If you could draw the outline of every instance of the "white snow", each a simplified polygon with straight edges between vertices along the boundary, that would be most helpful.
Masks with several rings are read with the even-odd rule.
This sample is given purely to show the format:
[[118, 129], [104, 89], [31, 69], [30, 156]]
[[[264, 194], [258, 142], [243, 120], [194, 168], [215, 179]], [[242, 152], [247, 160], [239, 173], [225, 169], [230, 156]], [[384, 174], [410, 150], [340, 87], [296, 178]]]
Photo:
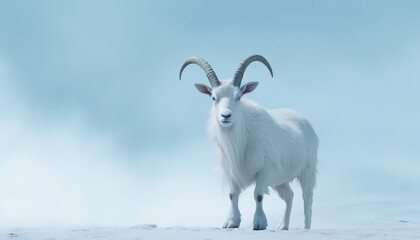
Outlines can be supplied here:
[[0, 239], [29, 239], [34, 240], [47, 239], [51, 240], [58, 239], [112, 239], [117, 240], [134, 239], [180, 239], [185, 240], [194, 239], [233, 239], [243, 240], [252, 239], [286, 239], [290, 240], [323, 239], [332, 239], [336, 240], [345, 239], [374, 239], [397, 239], [401, 240], [410, 239], [420, 239], [420, 223], [401, 220], [396, 222], [391, 222], [379, 225], [373, 225], [356, 228], [334, 229], [324, 229], [302, 230], [293, 229], [288, 231], [276, 231], [272, 230], [254, 231], [248, 228], [230, 229], [213, 228], [191, 227], [183, 227], [179, 226], [162, 228], [152, 224], [139, 225], [128, 227], [66, 227], [44, 228], [0, 228]]

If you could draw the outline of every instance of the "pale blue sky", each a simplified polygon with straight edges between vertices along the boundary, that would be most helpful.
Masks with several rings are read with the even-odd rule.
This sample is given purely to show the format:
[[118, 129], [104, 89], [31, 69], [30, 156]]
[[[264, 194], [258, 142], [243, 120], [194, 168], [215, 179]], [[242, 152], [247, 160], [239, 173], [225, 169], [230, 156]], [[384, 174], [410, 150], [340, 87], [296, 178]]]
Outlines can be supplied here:
[[[61, 195], [60, 189], [71, 186], [78, 198], [68, 200], [68, 207], [81, 214], [66, 218], [66, 212], [48, 217], [45, 221], [95, 222], [96, 218], [115, 219], [99, 206], [97, 212], [84, 210], [104, 200], [98, 196], [120, 195], [114, 202], [135, 207], [138, 201], [127, 204], [127, 199], [143, 199], [147, 194], [163, 196], [154, 188], [145, 194], [143, 185], [160, 186], [164, 181], [181, 183], [204, 180], [199, 192], [204, 195], [209, 184], [224, 204], [226, 199], [217, 190], [220, 186], [212, 182], [217, 176], [212, 169], [216, 166], [205, 124], [212, 101], [194, 89], [193, 82], [208, 83], [205, 74], [197, 67], [190, 67], [185, 71], [182, 82], [178, 80], [179, 67], [188, 56], [200, 55], [211, 64], [220, 78], [230, 78], [243, 57], [256, 53], [265, 56], [273, 67], [274, 79], [270, 78], [265, 68], [256, 63], [249, 67], [242, 82], [258, 80], [261, 84], [249, 97], [268, 108], [286, 107], [296, 109], [311, 121], [320, 138], [319, 188], [316, 196], [319, 200], [318, 212], [327, 214], [326, 205], [330, 202], [341, 204], [382, 200], [396, 201], [402, 206], [405, 201], [420, 202], [419, 179], [420, 89], [420, 3], [415, 1], [242, 1], [239, 5], [224, 1], [1, 1], [0, 6], [0, 128], [0, 160], [0, 219], [12, 218], [16, 223], [28, 218], [25, 213], [12, 215], [12, 209], [28, 209], [45, 200], [39, 195]], [[20, 176], [31, 165], [41, 166], [47, 180], [31, 183], [41, 190], [27, 195], [9, 194], [14, 188], [24, 191], [30, 188]], [[218, 216], [206, 222], [199, 218], [194, 219], [194, 208], [184, 211], [189, 217], [182, 224], [221, 225], [226, 211], [223, 205]], [[103, 190], [108, 188], [101, 185], [102, 180], [120, 182], [110, 176], [128, 178], [117, 186], [131, 184], [124, 193]], [[108, 176], [107, 169], [99, 169], [94, 177], [80, 173], [86, 164], [94, 169], [104, 162], [121, 174]], [[179, 225], [176, 218], [163, 220], [162, 210], [149, 210], [148, 217], [158, 224]], [[127, 213], [115, 213], [120, 219], [127, 215], [128, 223], [149, 219], [133, 217], [127, 208]], [[27, 201], [21, 206], [16, 200], [29, 195], [39, 200]], [[72, 181], [75, 176], [86, 176], [79, 184]], [[82, 191], [85, 181], [93, 183], [86, 191]], [[49, 181], [58, 182], [56, 187], [44, 184]], [[246, 199], [249, 208], [252, 213], [253, 202]], [[187, 189], [180, 188], [180, 195], [187, 194]], [[294, 213], [302, 210], [295, 204]], [[137, 189], [143, 189], [134, 195], [129, 195]], [[197, 198], [197, 208], [203, 199]], [[184, 177], [191, 173], [196, 178]], [[98, 190], [99, 194], [88, 195]]]

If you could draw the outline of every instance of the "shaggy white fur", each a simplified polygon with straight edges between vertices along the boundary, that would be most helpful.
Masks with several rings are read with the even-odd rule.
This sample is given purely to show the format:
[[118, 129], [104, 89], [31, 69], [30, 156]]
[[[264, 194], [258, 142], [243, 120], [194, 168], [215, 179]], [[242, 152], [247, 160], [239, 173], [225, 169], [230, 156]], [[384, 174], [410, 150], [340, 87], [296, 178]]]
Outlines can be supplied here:
[[316, 134], [308, 121], [293, 110], [285, 109], [267, 110], [253, 101], [245, 99], [243, 95], [252, 92], [258, 86], [258, 82], [250, 82], [241, 87], [242, 77], [248, 65], [256, 60], [263, 63], [273, 76], [271, 67], [266, 59], [260, 55], [251, 55], [243, 60], [235, 74], [233, 80], [219, 81], [211, 66], [203, 59], [199, 57], [190, 57], [182, 65], [179, 76], [180, 80], [184, 68], [193, 63], [199, 65], [206, 73], [212, 87], [201, 84], [194, 84], [201, 93], [211, 96], [213, 104], [208, 123], [208, 132], [214, 143], [219, 164], [230, 190], [231, 207], [223, 228], [235, 228], [239, 227], [241, 219], [238, 202], [240, 192], [251, 184], [255, 183], [254, 197], [256, 204], [256, 209], [253, 222], [253, 230], [260, 230], [266, 229], [267, 221], [262, 205], [264, 193], [268, 193], [269, 186], [276, 190], [281, 198], [286, 202], [286, 210], [282, 222], [277, 229], [288, 230], [293, 197], [293, 192], [288, 183], [297, 177], [302, 188], [305, 220], [303, 228], [308, 230], [311, 226], [311, 218], [313, 195], [313, 189], [316, 183], [316, 174], [318, 139]]

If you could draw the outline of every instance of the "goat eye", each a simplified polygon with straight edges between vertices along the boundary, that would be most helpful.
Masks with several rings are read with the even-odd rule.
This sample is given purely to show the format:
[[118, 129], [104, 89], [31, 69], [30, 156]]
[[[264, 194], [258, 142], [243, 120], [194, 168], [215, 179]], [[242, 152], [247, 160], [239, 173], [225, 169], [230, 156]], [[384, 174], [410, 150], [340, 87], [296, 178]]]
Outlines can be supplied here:
[[215, 101], [216, 100], [215, 97], [212, 97], [212, 100]]

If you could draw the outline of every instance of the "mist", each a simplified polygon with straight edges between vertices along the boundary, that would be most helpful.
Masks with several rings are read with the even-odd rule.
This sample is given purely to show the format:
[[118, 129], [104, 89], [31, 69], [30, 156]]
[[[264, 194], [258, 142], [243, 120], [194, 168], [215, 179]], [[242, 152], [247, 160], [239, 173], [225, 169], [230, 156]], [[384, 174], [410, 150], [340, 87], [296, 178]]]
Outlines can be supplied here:
[[[265, 6], [252, 2], [234, 11], [237, 6], [216, 1], [203, 10], [201, 4], [191, 1], [176, 3], [77, 1], [66, 3], [40, 2], [36, 4], [24, 1], [0, 3], [0, 169], [0, 226], [89, 225], [131, 225], [151, 223], [161, 226], [221, 226], [228, 211], [228, 196], [218, 173], [212, 145], [206, 133], [206, 122], [212, 101], [195, 90], [193, 83], [206, 83], [205, 74], [197, 67], [184, 72], [182, 81], [178, 80], [179, 67], [188, 56], [203, 56], [214, 68], [221, 79], [231, 78], [242, 58], [255, 53], [265, 56], [273, 67], [274, 79], [269, 78], [263, 66], [251, 65], [242, 82], [259, 80], [260, 85], [249, 97], [267, 108], [292, 107], [310, 120], [320, 139], [318, 184], [314, 196], [313, 228], [343, 226], [388, 220], [418, 220], [420, 210], [418, 137], [420, 133], [420, 81], [420, 41], [418, 3], [406, 1], [400, 3], [384, 1], [341, 3], [330, 1], [296, 3], [272, 2]], [[285, 206], [274, 191], [263, 202], [270, 226], [277, 226]], [[239, 199], [243, 226], [251, 226], [254, 207], [251, 188]], [[297, 229], [303, 221], [303, 209], [298, 184], [292, 183], [295, 197], [290, 226]], [[212, 14], [220, 10], [218, 19]]]

